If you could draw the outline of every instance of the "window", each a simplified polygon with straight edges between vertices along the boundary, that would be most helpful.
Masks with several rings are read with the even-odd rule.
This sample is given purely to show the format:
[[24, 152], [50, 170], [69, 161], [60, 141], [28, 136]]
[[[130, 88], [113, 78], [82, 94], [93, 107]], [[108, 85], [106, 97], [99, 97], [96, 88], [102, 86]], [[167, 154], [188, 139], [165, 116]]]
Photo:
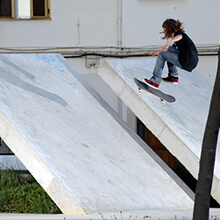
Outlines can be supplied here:
[[0, 18], [6, 18], [25, 19], [29, 19], [46, 18], [50, 18], [50, 0], [0, 0]]
[[0, 0], [0, 16], [3, 17], [12, 17], [12, 1], [8, 0]]
[[34, 18], [45, 18], [49, 17], [50, 13], [49, 5], [49, 1], [47, 0], [31, 0], [31, 17]]

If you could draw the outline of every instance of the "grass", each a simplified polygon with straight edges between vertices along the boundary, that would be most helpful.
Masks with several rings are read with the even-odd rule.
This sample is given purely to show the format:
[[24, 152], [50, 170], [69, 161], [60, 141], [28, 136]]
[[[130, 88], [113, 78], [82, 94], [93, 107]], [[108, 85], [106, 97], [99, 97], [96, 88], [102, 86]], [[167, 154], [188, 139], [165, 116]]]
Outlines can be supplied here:
[[62, 212], [59, 209], [44, 190], [37, 182], [29, 172], [25, 172], [10, 170], [4, 170], [0, 169], [0, 212], [5, 213], [24, 213], [47, 214], [57, 214]]
[[[28, 171], [24, 172], [9, 169], [7, 170], [2, 170], [0, 167], [0, 213], [23, 213], [46, 214], [60, 214], [61, 212], [60, 210], [43, 189]], [[115, 216], [111, 216], [111, 219], [118, 220], [116, 219], [125, 220], [125, 219], [132, 220], [137, 219], [137, 216], [132, 216], [132, 215], [128, 218], [123, 217], [122, 210], [120, 213], [120, 217]], [[178, 219], [176, 215], [172, 220], [188, 220], [184, 217]], [[211, 216], [209, 220], [219, 220], [218, 216]], [[144, 216], [140, 219], [150, 220], [152, 216]], [[99, 213], [101, 219], [106, 220], [106, 219], [102, 213]]]

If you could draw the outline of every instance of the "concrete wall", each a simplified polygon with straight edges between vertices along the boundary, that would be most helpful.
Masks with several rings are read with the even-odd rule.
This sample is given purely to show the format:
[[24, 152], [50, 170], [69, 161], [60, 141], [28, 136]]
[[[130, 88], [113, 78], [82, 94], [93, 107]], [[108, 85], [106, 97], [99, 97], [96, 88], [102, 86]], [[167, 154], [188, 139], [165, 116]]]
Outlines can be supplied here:
[[[51, 19], [41, 20], [9, 20], [1, 19], [0, 28], [1, 38], [0, 47], [61, 47], [65, 46], [69, 47], [80, 46], [117, 46], [118, 36], [118, 0], [83, 0], [67, 0], [63, 1], [57, 0], [51, 0]], [[194, 40], [198, 44], [219, 44], [220, 29], [215, 27], [220, 19], [219, 9], [220, 5], [219, 0], [180, 0], [176, 1], [172, 0], [159, 0], [155, 1], [149, 0], [122, 0], [122, 46], [127, 47], [134, 47], [139, 46], [164, 44], [159, 33], [161, 30], [161, 25], [164, 20], [171, 17], [183, 21], [187, 32]]]

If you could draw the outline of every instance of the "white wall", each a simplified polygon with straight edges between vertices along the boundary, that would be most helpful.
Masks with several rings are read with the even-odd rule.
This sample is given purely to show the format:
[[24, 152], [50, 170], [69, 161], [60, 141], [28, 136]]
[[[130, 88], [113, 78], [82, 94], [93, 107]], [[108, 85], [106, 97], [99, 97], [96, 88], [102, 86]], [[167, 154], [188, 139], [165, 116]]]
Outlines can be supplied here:
[[[117, 30], [118, 0], [62, 0], [51, 0], [51, 20], [1, 20], [0, 25], [0, 31], [1, 37], [0, 46], [3, 47], [59, 47], [66, 46], [70, 47], [79, 46], [117, 46]], [[162, 30], [161, 25], [164, 20], [171, 17], [183, 21], [185, 25], [186, 32], [192, 37], [196, 44], [219, 44], [220, 30], [219, 26], [220, 16], [219, 10], [220, 6], [220, 0], [214, 0], [211, 1], [207, 0], [123, 0], [122, 18], [123, 26], [123, 46], [129, 47], [133, 46], [156, 45], [165, 43], [161, 39], [160, 31]]]
[[1, 40], [0, 45], [2, 47], [64, 47], [87, 46], [91, 46], [116, 45], [117, 39], [117, 1], [107, 0], [104, 1], [100, 0], [73, 0], [66, 0], [62, 1], [58, 0], [51, 0], [51, 19], [45, 20], [41, 19], [37, 20], [1, 20], [0, 25]]
[[159, 34], [162, 29], [161, 25], [165, 19], [169, 18], [180, 19], [184, 23], [186, 32], [192, 37], [196, 44], [218, 44], [220, 36], [220, 15], [219, 11], [220, 7], [220, 0], [214, 0], [210, 1], [206, 0], [136, 0], [138, 1], [130, 0], [125, 0], [123, 8], [123, 35], [124, 45], [128, 45], [127, 44], [135, 46], [142, 45], [155, 45], [163, 43]]

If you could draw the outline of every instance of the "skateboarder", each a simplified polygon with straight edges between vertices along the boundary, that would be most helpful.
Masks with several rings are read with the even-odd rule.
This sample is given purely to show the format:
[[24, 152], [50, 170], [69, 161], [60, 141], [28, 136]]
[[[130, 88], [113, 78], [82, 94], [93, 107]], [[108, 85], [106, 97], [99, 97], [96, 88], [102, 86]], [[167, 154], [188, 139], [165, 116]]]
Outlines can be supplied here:
[[144, 79], [143, 81], [148, 85], [154, 88], [158, 88], [161, 82], [161, 77], [165, 62], [167, 61], [168, 71], [168, 76], [162, 80], [177, 84], [178, 82], [178, 76], [177, 67], [185, 70], [190, 72], [197, 66], [198, 60], [198, 53], [196, 48], [193, 42], [190, 38], [185, 32], [183, 28], [183, 23], [178, 20], [170, 19], [166, 19], [162, 25], [163, 29], [164, 37], [161, 39], [169, 39], [162, 50], [151, 52], [153, 53], [149, 54], [153, 56], [158, 55], [151, 79]]

